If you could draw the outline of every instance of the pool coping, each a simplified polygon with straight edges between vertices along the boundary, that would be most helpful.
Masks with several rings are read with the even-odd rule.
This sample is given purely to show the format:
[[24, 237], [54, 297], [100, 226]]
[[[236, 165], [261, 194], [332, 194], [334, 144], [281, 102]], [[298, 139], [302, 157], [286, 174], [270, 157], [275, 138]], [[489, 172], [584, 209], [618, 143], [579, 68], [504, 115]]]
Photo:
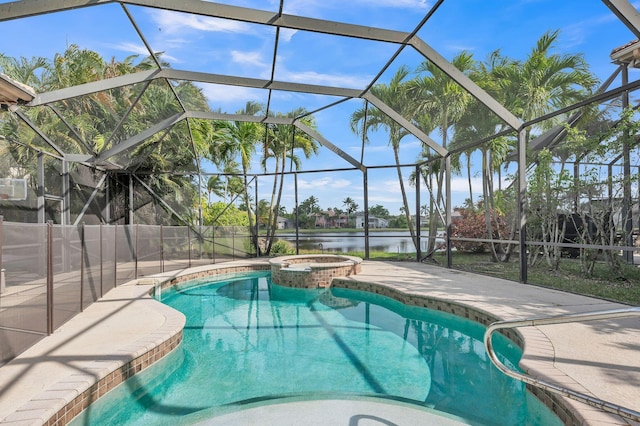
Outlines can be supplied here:
[[[46, 390], [35, 393], [33, 397], [1, 420], [0, 424], [21, 425], [64, 425], [90, 404], [121, 382], [143, 370], [164, 357], [180, 344], [185, 320], [182, 314], [154, 300], [151, 295], [156, 291], [188, 281], [222, 274], [271, 269], [267, 258], [203, 266], [150, 276], [129, 282], [110, 291], [104, 298], [122, 297], [120, 289], [129, 289], [132, 304], [145, 302], [163, 318], [162, 324], [128, 344], [114, 349], [115, 359], [107, 361], [101, 360], [85, 361], [78, 364], [79, 371], [49, 385]], [[422, 273], [419, 269], [434, 271], [435, 266], [400, 262], [378, 262], [364, 261], [363, 274], [334, 278], [332, 286], [368, 291], [390, 297], [407, 304], [426, 307], [454, 314], [487, 325], [496, 320], [508, 319], [512, 315], [487, 309], [487, 303], [475, 303], [469, 300], [461, 301], [433, 294], [427, 286], [409, 289], [387, 279], [371, 269], [389, 264], [402, 268], [408, 275]], [[554, 356], [554, 345], [550, 338], [536, 326], [517, 330], [506, 330], [506, 335], [522, 348], [524, 352], [520, 365], [526, 372], [546, 380], [551, 380], [576, 390], [589, 393], [579, 382], [544, 360]], [[620, 418], [565, 398], [528, 387], [534, 395], [550, 408], [566, 424], [628, 424]], [[47, 337], [7, 365], [33, 355], [34, 351], [47, 351]], [[95, 304], [61, 328], [72, 330], [75, 323], [83, 323], [82, 318]], [[488, 282], [494, 278], [472, 275]], [[439, 274], [451, 273], [449, 269], [440, 268]], [[105, 319], [112, 315], [107, 313]]]

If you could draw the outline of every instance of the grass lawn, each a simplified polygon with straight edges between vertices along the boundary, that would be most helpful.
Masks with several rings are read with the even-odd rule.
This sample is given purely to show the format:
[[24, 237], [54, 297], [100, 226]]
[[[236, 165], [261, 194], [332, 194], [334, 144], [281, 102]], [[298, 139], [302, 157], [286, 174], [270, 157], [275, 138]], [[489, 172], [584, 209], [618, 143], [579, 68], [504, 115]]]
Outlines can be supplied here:
[[[633, 305], [640, 305], [640, 267], [636, 265], [623, 265], [622, 273], [616, 277], [605, 263], [597, 263], [592, 277], [587, 276], [581, 269], [580, 260], [576, 259], [563, 258], [558, 270], [552, 270], [544, 261], [528, 268], [527, 279], [528, 283], [565, 291], [621, 302]], [[512, 280], [516, 282], [520, 280], [518, 258], [516, 257], [507, 263], [500, 263], [490, 262], [488, 254], [471, 254], [453, 253], [453, 268], [470, 272]], [[446, 265], [446, 259], [444, 255], [437, 254], [435, 259], [442, 265]]]

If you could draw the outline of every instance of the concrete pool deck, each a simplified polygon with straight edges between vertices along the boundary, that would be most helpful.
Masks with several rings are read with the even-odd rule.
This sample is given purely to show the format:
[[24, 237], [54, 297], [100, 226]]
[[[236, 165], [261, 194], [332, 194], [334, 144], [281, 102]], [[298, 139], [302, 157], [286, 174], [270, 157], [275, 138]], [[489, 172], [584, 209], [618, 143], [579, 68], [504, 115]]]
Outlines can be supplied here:
[[[99, 378], [105, 378], [148, 350], [180, 335], [185, 320], [182, 315], [150, 298], [148, 294], [154, 287], [148, 278], [117, 287], [48, 337], [43, 339], [13, 360], [0, 368], [0, 423], [15, 426], [42, 424], [94, 383]], [[525, 352], [522, 365], [532, 376], [635, 410], [640, 410], [640, 318], [624, 319], [531, 327], [520, 329], [525, 341]], [[355, 284], [367, 283], [470, 308], [501, 319], [511, 319], [555, 315], [622, 308], [629, 306], [602, 300], [494, 278], [476, 275], [421, 263], [363, 261], [361, 274], [341, 279]], [[585, 425], [626, 425], [630, 422], [574, 401], [566, 401]], [[253, 265], [268, 266], [268, 259], [251, 261], [236, 261], [168, 273], [155, 277], [160, 280], [169, 280], [181, 275], [196, 273], [206, 275], [208, 270]], [[385, 419], [384, 404], [362, 405], [361, 414]], [[296, 418], [302, 418], [301, 405], [292, 405], [286, 409], [293, 424]], [[394, 416], [395, 424], [416, 424], [407, 418], [405, 423]], [[344, 409], [345, 425], [354, 413]], [[234, 424], [247, 424], [240, 412]], [[111, 388], [106, 383], [101, 394]], [[341, 411], [338, 405], [332, 419]], [[65, 424], [63, 416], [56, 424]]]

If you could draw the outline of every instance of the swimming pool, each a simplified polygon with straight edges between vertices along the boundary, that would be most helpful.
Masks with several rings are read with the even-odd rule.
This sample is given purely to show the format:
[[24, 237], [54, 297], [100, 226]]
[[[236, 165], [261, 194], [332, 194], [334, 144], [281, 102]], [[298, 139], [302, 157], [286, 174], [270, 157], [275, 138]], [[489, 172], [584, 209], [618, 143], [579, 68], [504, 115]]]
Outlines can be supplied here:
[[[374, 396], [437, 410], [457, 416], [473, 424], [512, 425], [552, 425], [561, 423], [549, 410], [526, 392], [523, 385], [499, 373], [487, 359], [482, 341], [484, 327], [474, 322], [441, 312], [406, 306], [392, 299], [370, 293], [344, 289], [314, 290], [289, 289], [271, 284], [269, 272], [256, 272], [189, 282], [163, 292], [163, 302], [185, 313], [187, 318], [182, 345], [158, 364], [133, 377], [93, 404], [71, 424], [126, 424], [130, 425], [169, 424], [189, 424], [256, 404], [285, 399], [309, 400], [343, 396], [347, 399], [359, 396]], [[521, 355], [517, 347], [498, 334], [495, 344], [505, 363], [514, 366]]]

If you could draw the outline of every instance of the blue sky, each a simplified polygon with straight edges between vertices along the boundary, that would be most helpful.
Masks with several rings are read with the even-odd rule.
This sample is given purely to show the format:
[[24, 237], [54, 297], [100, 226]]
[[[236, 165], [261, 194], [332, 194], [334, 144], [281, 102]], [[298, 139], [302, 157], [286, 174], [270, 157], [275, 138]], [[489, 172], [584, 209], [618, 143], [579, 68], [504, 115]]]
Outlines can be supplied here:
[[[560, 29], [557, 53], [584, 53], [592, 71], [603, 81], [615, 70], [609, 59], [610, 50], [636, 38], [599, 0], [454, 0], [446, 0], [417, 35], [448, 59], [466, 49], [479, 61], [496, 48], [514, 59], [524, 59], [539, 37], [546, 31]], [[270, 78], [275, 28], [134, 6], [127, 6], [153, 50], [160, 52], [173, 68], [264, 79]], [[0, 28], [5, 35], [0, 41], [0, 52], [10, 56], [23, 57], [43, 56], [50, 58], [71, 44], [97, 51], [107, 58], [122, 59], [132, 54], [146, 55], [147, 51], [119, 4], [110, 4], [0, 23]], [[395, 45], [289, 30], [281, 30], [274, 80], [318, 84], [359, 89], [366, 87], [397, 49]], [[433, 1], [407, 0], [284, 0], [284, 13], [410, 32], [431, 8]], [[342, 200], [350, 196], [363, 208], [363, 180], [361, 172], [352, 171], [341, 173], [302, 174], [298, 176], [299, 202], [312, 195], [319, 199], [321, 207], [343, 207]], [[362, 152], [361, 139], [351, 132], [348, 125], [350, 115], [364, 104], [362, 100], [351, 100], [316, 114], [318, 129], [323, 136], [359, 161]], [[369, 205], [383, 204], [393, 214], [399, 214], [400, 200], [396, 170], [391, 169], [371, 169], [369, 176]], [[267, 92], [263, 90], [205, 85], [201, 85], [213, 108], [235, 113], [248, 100], [267, 103]], [[338, 99], [326, 96], [273, 92], [270, 110], [284, 113], [301, 105], [312, 111]], [[385, 132], [369, 134], [370, 144], [365, 147], [364, 161], [369, 167], [394, 163]], [[304, 170], [347, 168], [351, 166], [324, 147], [319, 155], [304, 163]], [[424, 59], [410, 48], [406, 47], [379, 81], [385, 83], [402, 63], [413, 69]], [[401, 161], [412, 164], [420, 150], [420, 142], [408, 136], [402, 143]], [[468, 195], [466, 175], [453, 178], [453, 206], [461, 204]], [[277, 12], [280, 2], [247, 0], [221, 2]], [[293, 206], [293, 178], [286, 180], [283, 203], [289, 211]], [[272, 181], [268, 178], [260, 178], [259, 198], [268, 198]], [[480, 192], [479, 175], [474, 177], [474, 192]], [[422, 199], [425, 204], [428, 195], [423, 191]], [[411, 198], [415, 190], [407, 186]], [[405, 179], [412, 170], [404, 169]], [[260, 170], [256, 156], [255, 171]], [[472, 158], [475, 170], [478, 159]]]

